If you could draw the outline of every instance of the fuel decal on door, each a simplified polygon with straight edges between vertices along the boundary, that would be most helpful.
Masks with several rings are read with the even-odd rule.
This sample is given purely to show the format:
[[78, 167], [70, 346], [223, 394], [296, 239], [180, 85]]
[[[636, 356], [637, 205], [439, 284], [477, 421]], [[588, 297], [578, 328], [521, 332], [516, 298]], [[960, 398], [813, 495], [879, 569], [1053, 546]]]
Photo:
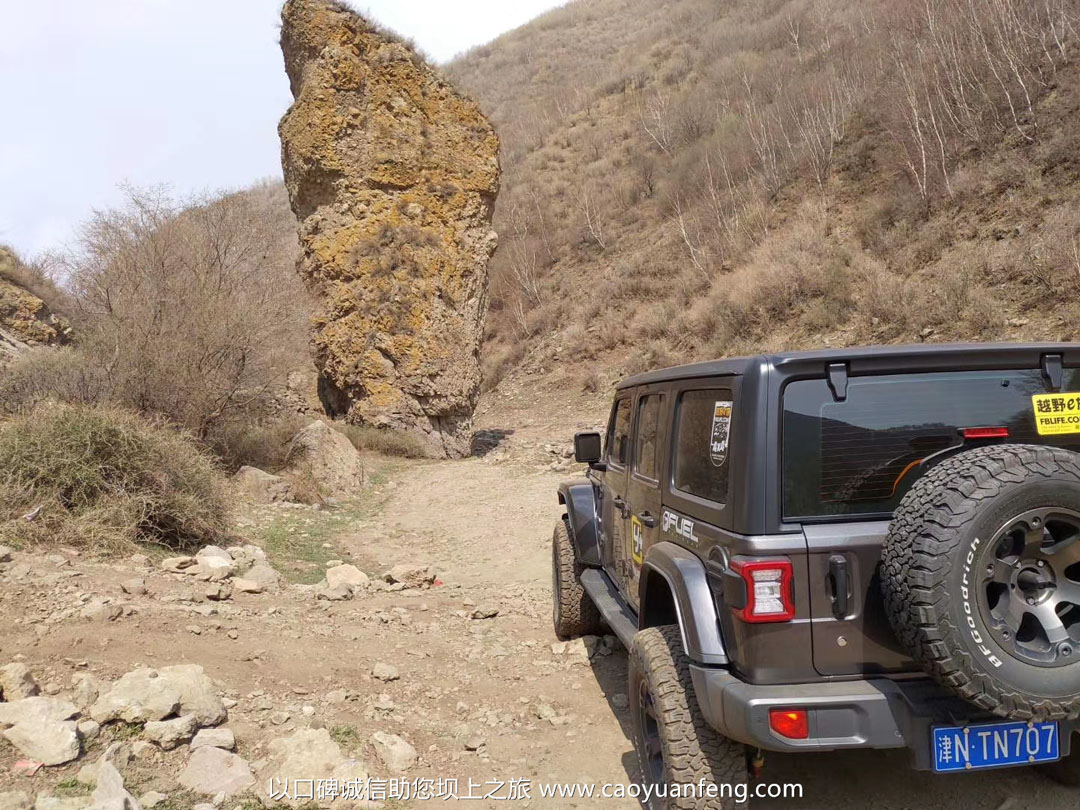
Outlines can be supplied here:
[[643, 525], [636, 515], [631, 517], [632, 541], [632, 558], [634, 563], [639, 566], [643, 563], [643, 544], [644, 546]]
[[710, 442], [710, 458], [714, 466], [719, 467], [723, 465], [727, 456], [732, 406], [732, 401], [716, 401], [714, 405], [714, 413], [712, 423]]
[[1037, 430], [1040, 435], [1080, 434], [1080, 395], [1070, 393], [1068, 394], [1039, 394], [1031, 396]]

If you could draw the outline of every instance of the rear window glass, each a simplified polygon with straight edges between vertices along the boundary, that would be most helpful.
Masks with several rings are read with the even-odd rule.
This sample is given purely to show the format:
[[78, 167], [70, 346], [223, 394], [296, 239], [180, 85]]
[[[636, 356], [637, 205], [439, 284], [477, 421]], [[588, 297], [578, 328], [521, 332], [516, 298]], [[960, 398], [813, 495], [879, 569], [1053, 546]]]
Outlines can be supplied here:
[[629, 399], [623, 398], [618, 401], [608, 437], [608, 458], [610, 462], [623, 466], [627, 463], [629, 452], [629, 443], [631, 404]]
[[732, 395], [730, 390], [722, 389], [683, 392], [678, 403], [673, 482], [675, 489], [716, 503], [725, 503], [727, 498], [729, 471], [727, 460], [732, 410]]
[[[1040, 371], [959, 372], [849, 378], [846, 401], [835, 402], [825, 380], [794, 381], [785, 387], [783, 398], [783, 509], [786, 518], [855, 514], [890, 514], [918, 475], [918, 463], [931, 454], [961, 444], [959, 429], [967, 427], [1008, 427], [1010, 441], [1054, 445], [1080, 449], [1080, 436], [1040, 437], [1036, 430], [1031, 397], [1046, 390]], [[1067, 369], [1063, 390], [1076, 391], [1077, 372]]]
[[642, 397], [639, 401], [635, 451], [634, 473], [654, 481], [657, 479], [656, 462], [656, 452], [661, 396], [655, 394]]

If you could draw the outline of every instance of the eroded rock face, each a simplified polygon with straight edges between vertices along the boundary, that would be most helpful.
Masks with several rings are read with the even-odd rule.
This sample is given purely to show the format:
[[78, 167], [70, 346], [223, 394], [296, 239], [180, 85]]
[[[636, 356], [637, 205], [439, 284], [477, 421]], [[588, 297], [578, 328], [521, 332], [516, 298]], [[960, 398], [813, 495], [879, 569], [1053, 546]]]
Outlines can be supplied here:
[[62, 345], [70, 341], [71, 329], [66, 320], [54, 314], [44, 301], [22, 286], [16, 280], [19, 276], [19, 260], [10, 249], [0, 245], [0, 366], [33, 347]]
[[472, 414], [481, 384], [478, 356], [486, 307], [487, 263], [497, 244], [490, 222], [499, 176], [497, 136], [475, 103], [459, 94], [410, 49], [334, 0], [287, 0], [282, 12], [282, 49], [295, 101], [279, 125], [284, 173], [293, 211], [297, 214], [302, 253], [298, 269], [322, 304], [315, 321], [313, 339], [320, 376], [320, 397], [328, 411], [351, 422], [410, 432], [422, 438], [432, 455], [456, 457], [469, 453]]

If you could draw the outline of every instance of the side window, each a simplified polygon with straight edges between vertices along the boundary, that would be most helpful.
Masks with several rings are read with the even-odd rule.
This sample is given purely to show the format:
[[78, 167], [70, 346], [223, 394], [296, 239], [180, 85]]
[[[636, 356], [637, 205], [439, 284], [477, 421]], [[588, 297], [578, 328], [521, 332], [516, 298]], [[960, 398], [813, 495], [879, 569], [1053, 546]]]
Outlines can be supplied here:
[[657, 462], [657, 439], [661, 400], [661, 395], [653, 394], [642, 397], [638, 404], [636, 435], [634, 454], [634, 473], [640, 476], [654, 481], [658, 479]]
[[728, 490], [729, 468], [727, 461], [733, 403], [732, 392], [726, 388], [684, 392], [679, 398], [677, 412], [673, 484], [676, 489], [694, 496], [718, 503], [726, 503]]
[[629, 456], [631, 401], [628, 397], [618, 400], [608, 435], [607, 457], [610, 463], [620, 466], [625, 466]]

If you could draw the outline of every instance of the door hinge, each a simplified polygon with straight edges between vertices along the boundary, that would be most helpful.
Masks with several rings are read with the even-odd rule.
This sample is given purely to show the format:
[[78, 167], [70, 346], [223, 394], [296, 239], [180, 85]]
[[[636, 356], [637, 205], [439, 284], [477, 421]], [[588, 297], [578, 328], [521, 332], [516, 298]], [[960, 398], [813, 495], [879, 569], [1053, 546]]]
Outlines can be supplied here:
[[835, 401], [842, 402], [846, 400], [848, 379], [848, 371], [846, 363], [830, 363], [827, 367], [827, 381]]
[[1041, 367], [1044, 380], [1050, 390], [1054, 392], [1060, 391], [1062, 387], [1063, 377], [1063, 359], [1061, 354], [1044, 354], [1041, 359]]

